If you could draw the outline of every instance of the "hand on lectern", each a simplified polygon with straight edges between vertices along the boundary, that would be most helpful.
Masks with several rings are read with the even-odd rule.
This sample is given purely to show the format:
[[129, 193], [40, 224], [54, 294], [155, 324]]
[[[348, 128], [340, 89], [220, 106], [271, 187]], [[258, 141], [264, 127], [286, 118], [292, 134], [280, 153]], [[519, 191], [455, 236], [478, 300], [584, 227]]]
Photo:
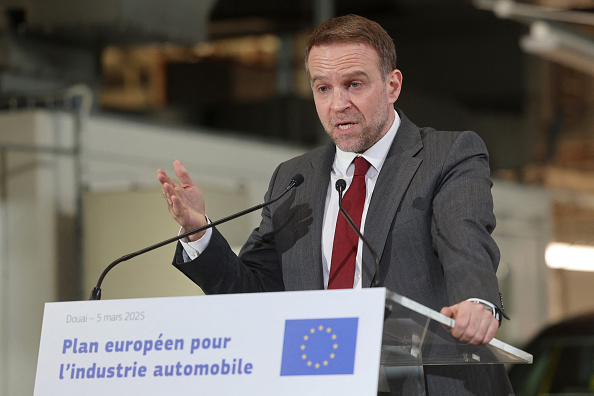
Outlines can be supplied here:
[[471, 301], [465, 301], [448, 307], [443, 307], [440, 313], [455, 320], [455, 326], [449, 330], [453, 337], [471, 345], [479, 345], [489, 343], [495, 335], [499, 327], [499, 321], [493, 316], [492, 312], [484, 308], [481, 304], [477, 304]]
[[[175, 173], [180, 182], [178, 183], [168, 176], [165, 171], [159, 169], [156, 176], [161, 184], [162, 193], [167, 203], [168, 209], [173, 218], [182, 226], [182, 233], [199, 228], [207, 224], [205, 213], [205, 203], [202, 195], [198, 188], [190, 176], [186, 168], [180, 160], [173, 163]], [[191, 241], [197, 240], [203, 236], [204, 232], [200, 232], [189, 237]]]

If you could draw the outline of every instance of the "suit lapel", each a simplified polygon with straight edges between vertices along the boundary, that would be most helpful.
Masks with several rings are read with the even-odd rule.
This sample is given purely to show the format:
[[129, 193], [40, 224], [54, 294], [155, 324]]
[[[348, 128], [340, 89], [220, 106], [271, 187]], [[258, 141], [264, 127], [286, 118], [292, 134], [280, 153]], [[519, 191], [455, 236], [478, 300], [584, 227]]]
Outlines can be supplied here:
[[[365, 223], [365, 235], [369, 242], [381, 259], [382, 253], [396, 213], [405, 192], [422, 161], [414, 156], [422, 149], [423, 145], [419, 132], [419, 128], [406, 118], [402, 112], [398, 111], [401, 120], [401, 124], [378, 177], [370, 203]], [[374, 258], [367, 248], [363, 251], [363, 287], [369, 287], [376, 272]]]
[[305, 180], [304, 184], [307, 188], [297, 190], [300, 195], [298, 201], [307, 204], [311, 207], [313, 223], [310, 228], [310, 232], [305, 236], [305, 240], [302, 248], [297, 253], [297, 260], [304, 266], [305, 270], [303, 274], [303, 284], [299, 286], [302, 289], [324, 289], [323, 276], [322, 251], [321, 244], [324, 213], [328, 186], [330, 182], [330, 176], [335, 154], [335, 148], [334, 144], [328, 144], [321, 149], [318, 154], [312, 157], [310, 164], [310, 168], [306, 170], [304, 176]]

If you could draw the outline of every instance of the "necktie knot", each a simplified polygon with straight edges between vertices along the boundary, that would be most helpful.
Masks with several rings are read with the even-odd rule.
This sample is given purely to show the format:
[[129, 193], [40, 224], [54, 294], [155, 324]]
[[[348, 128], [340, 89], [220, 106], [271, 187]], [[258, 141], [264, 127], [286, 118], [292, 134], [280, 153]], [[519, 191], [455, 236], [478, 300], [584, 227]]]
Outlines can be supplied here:
[[364, 157], [356, 157], [353, 162], [354, 162], [355, 166], [354, 176], [365, 176], [371, 165]]

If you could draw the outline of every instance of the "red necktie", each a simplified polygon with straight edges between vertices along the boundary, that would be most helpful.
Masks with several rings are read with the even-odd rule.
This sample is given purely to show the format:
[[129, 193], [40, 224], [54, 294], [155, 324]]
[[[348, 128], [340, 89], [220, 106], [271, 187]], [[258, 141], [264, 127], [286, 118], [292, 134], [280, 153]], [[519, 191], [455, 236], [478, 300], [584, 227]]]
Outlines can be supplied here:
[[[354, 283], [355, 265], [358, 241], [358, 236], [348, 223], [344, 216], [339, 211], [336, 227], [331, 261], [331, 265], [329, 277], [328, 289], [339, 289], [352, 288]], [[342, 202], [344, 210], [349, 214], [356, 226], [360, 229], [362, 214], [365, 201], [366, 191], [365, 176], [371, 164], [361, 156], [354, 159], [355, 169], [353, 179], [349, 188], [345, 194]]]

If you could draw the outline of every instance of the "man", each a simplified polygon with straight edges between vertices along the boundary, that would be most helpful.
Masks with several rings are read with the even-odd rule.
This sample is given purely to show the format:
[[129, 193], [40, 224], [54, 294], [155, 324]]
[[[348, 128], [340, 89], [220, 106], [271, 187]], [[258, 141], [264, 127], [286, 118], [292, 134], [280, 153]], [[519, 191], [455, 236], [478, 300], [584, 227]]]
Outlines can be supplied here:
[[[503, 314], [495, 275], [500, 254], [490, 235], [495, 225], [492, 207], [487, 150], [479, 137], [471, 132], [439, 132], [431, 128], [419, 128], [393, 107], [402, 87], [402, 74], [396, 67], [396, 53], [391, 37], [376, 23], [354, 15], [327, 20], [311, 34], [306, 53], [306, 62], [319, 119], [334, 142], [279, 165], [272, 177], [265, 200], [280, 194], [295, 173], [304, 175], [304, 184], [279, 201], [263, 209], [261, 224], [252, 234], [238, 257], [234, 255], [225, 240], [216, 229], [192, 236], [177, 247], [174, 265], [202, 288], [205, 293], [223, 293], [317, 289], [340, 287], [370, 287], [373, 278], [378, 277], [384, 286], [457, 320], [451, 335], [472, 345], [489, 343], [500, 325], [496, 315]], [[425, 369], [429, 394], [449, 395], [478, 394], [511, 394], [512, 390], [502, 365], [463, 368], [431, 367]], [[158, 177], [171, 214], [185, 232], [207, 224], [204, 199], [182, 163], [175, 161], [174, 166], [179, 185], [159, 169]], [[351, 259], [340, 256], [345, 249], [332, 250], [348, 231], [340, 227], [342, 215], [338, 215], [338, 197], [333, 185], [339, 178], [347, 181], [346, 199], [352, 182], [362, 201], [356, 221], [380, 258], [380, 269], [377, 275], [371, 253], [356, 241]]]

